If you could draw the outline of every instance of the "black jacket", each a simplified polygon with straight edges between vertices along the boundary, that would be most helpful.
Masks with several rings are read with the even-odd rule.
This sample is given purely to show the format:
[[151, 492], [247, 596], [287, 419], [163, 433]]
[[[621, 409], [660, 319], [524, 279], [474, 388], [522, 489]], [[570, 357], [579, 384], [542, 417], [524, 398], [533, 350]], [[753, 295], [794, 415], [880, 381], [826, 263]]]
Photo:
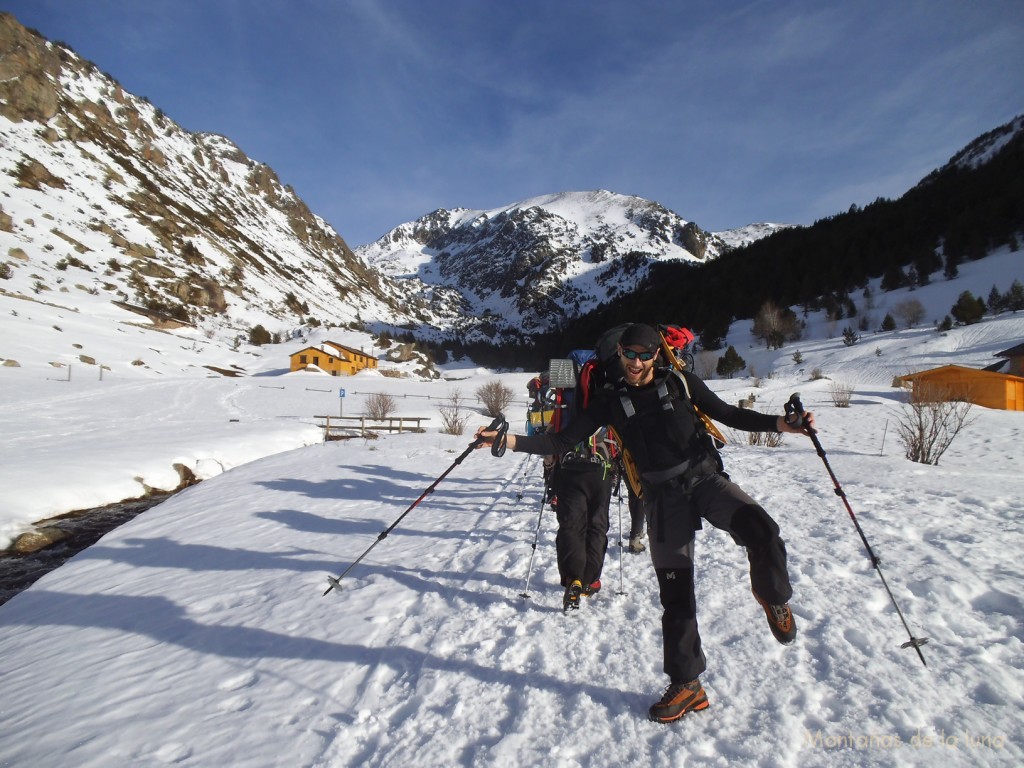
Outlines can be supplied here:
[[[602, 426], [612, 426], [619, 435], [642, 473], [664, 470], [702, 457], [698, 454], [704, 450], [697, 419], [682, 387], [669, 388], [671, 407], [667, 408], [659, 391], [659, 384], [674, 375], [665, 369], [658, 369], [652, 382], [638, 387], [628, 386], [621, 380], [618, 387], [606, 387], [597, 391], [586, 408], [575, 416], [567, 428], [561, 432], [527, 436], [516, 435], [515, 451], [542, 455], [561, 454]], [[683, 372], [692, 403], [713, 420], [740, 430], [752, 432], [777, 432], [776, 417], [729, 405], [712, 392], [700, 378], [690, 372]], [[628, 416], [622, 401], [623, 396], [631, 402], [636, 415]]]

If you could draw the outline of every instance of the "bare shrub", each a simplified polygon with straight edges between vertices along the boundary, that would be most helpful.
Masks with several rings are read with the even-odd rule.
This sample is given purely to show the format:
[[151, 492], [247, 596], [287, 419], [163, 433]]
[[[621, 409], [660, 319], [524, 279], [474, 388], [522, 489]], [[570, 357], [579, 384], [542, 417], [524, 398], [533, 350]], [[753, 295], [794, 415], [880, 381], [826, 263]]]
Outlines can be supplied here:
[[820, 367], [814, 367], [811, 371], [810, 376], [812, 380], [816, 381], [821, 379], [826, 378], [822, 371]]
[[768, 432], [748, 432], [747, 435], [747, 441], [749, 445], [767, 447], [771, 448], [780, 447], [784, 442], [782, 433]]
[[906, 458], [917, 463], [937, 465], [941, 457], [961, 430], [973, 422], [967, 418], [972, 406], [970, 402], [955, 399], [955, 394], [945, 387], [919, 387], [910, 396], [907, 403], [902, 405], [897, 416], [897, 438], [904, 448]]
[[749, 432], [741, 431], [738, 435], [736, 430], [728, 430], [726, 436], [729, 442], [736, 445], [746, 443], [752, 446], [757, 446], [773, 448], [783, 445], [785, 436], [781, 433], [769, 432]]
[[694, 371], [703, 380], [709, 380], [714, 378], [716, 371], [717, 357], [713, 351], [701, 351], [695, 357]]
[[441, 430], [442, 434], [457, 435], [462, 435], [470, 417], [470, 413], [459, 388], [449, 390], [448, 397], [438, 409], [442, 423]]
[[902, 320], [905, 328], [910, 328], [919, 323], [923, 320], [927, 313], [924, 306], [917, 298], [898, 302], [893, 308], [893, 314]]
[[799, 323], [794, 312], [788, 308], [780, 308], [770, 301], [763, 304], [756, 316], [751, 330], [755, 337], [764, 340], [768, 349], [781, 349], [786, 340], [795, 340], [799, 338], [801, 333]]
[[499, 381], [491, 381], [479, 387], [475, 392], [476, 396], [483, 406], [485, 415], [493, 418], [503, 413], [512, 401], [514, 394], [512, 389]]
[[850, 406], [851, 398], [855, 387], [851, 385], [836, 381], [832, 381], [830, 385], [830, 392], [833, 405], [840, 408], [847, 408]]
[[383, 393], [375, 393], [368, 396], [365, 405], [365, 414], [367, 418], [378, 420], [388, 419], [395, 411], [397, 406], [395, 400], [391, 395]]

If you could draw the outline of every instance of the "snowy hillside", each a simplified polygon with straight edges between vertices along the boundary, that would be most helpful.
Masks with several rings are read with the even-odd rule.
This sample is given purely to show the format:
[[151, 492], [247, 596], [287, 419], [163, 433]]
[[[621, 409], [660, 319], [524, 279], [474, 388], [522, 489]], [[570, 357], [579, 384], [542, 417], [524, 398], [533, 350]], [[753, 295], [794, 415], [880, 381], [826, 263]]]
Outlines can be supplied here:
[[[95, 323], [118, 327], [131, 323], [192, 329], [208, 348], [224, 351], [257, 324], [282, 335], [300, 327], [324, 323], [380, 329], [427, 320], [416, 299], [368, 268], [326, 222], [314, 215], [272, 169], [249, 158], [225, 136], [189, 133], [151, 103], [123, 90], [119, 83], [67, 48], [38, 37], [7, 14], [0, 14], [0, 307], [0, 318], [40, 313], [39, 304], [92, 315]], [[0, 357], [18, 360], [5, 343], [0, 343]]]
[[[753, 225], [734, 232], [710, 234], [656, 203], [637, 197], [598, 190], [545, 195], [491, 210], [439, 210], [398, 227], [375, 242], [356, 249], [357, 255], [392, 278], [419, 285], [437, 313], [463, 312], [473, 316], [486, 316], [490, 337], [500, 339], [523, 329], [528, 332], [552, 330], [617, 295], [633, 291], [655, 262], [676, 260], [699, 261], [715, 258], [721, 252], [765, 236], [781, 227], [769, 224]], [[478, 321], [467, 319], [459, 327], [472, 338], [479, 332]]]
[[[805, 319], [797, 307], [792, 309], [808, 324], [802, 341], [788, 342], [783, 350], [769, 350], [750, 333], [752, 321], [740, 321], [733, 324], [727, 343], [733, 344], [752, 370], [762, 376], [781, 375], [796, 376], [807, 375], [817, 367], [830, 378], [887, 388], [894, 377], [940, 365], [955, 364], [982, 369], [1000, 361], [994, 354], [1024, 341], [1024, 318], [1019, 314], [1004, 314], [979, 324], [955, 328], [942, 334], [935, 330], [965, 290], [980, 298], [986, 298], [994, 286], [1004, 294], [1015, 280], [1024, 283], [1024, 252], [1002, 248], [983, 260], [962, 264], [957, 280], [945, 280], [938, 273], [928, 286], [881, 291], [880, 280], [869, 281], [870, 296], [854, 295], [858, 311], [856, 318], [829, 321], [824, 310], [810, 313]], [[877, 331], [887, 313], [899, 318], [898, 307], [909, 301], [920, 302], [924, 312], [921, 322], [909, 328], [901, 326], [891, 332]], [[858, 327], [862, 319], [870, 330], [859, 333], [859, 340], [853, 348], [845, 348], [842, 336], [845, 327]], [[792, 359], [798, 351], [803, 359], [799, 364]]]
[[[346, 380], [343, 403], [334, 378], [281, 374], [270, 358], [252, 358], [250, 377], [237, 379], [142, 375], [48, 381], [43, 365], [2, 368], [0, 506], [10, 532], [21, 515], [74, 496], [114, 500], [132, 485], [176, 482], [175, 462], [209, 478], [128, 523], [0, 607], [1, 765], [353, 766], [374, 765], [475, 766], [1017, 766], [1024, 760], [1024, 605], [1021, 601], [1024, 479], [1018, 466], [1024, 413], [972, 409], [972, 422], [936, 467], [908, 462], [894, 436], [901, 395], [887, 386], [890, 373], [948, 362], [978, 365], [1024, 338], [1024, 316], [1003, 314], [941, 335], [929, 326], [871, 336], [850, 347], [838, 337], [799, 344], [808, 362], [834, 378], [812, 382], [790, 359], [795, 347], [769, 352], [743, 344], [747, 329], [736, 325], [730, 339], [757, 367], [758, 375], [710, 383], [729, 402], [756, 391], [758, 408], [775, 412], [794, 390], [817, 415], [822, 442], [915, 635], [928, 637], [926, 669], [902, 644], [907, 638], [816, 453], [804, 438], [789, 437], [775, 450], [734, 441], [724, 451], [727, 470], [779, 520], [790, 555], [799, 638], [791, 648], [776, 645], [748, 591], [745, 556], [725, 534], [706, 528], [698, 540], [698, 603], [709, 668], [703, 679], [712, 707], [669, 727], [649, 722], [645, 711], [661, 694], [660, 610], [650, 560], [610, 548], [600, 593], [575, 615], [563, 616], [554, 553], [554, 517], [545, 509], [537, 459], [473, 452], [385, 539], [377, 538], [467, 448], [470, 438], [428, 433], [320, 444], [311, 416], [320, 413], [360, 414], [371, 391], [393, 393], [401, 413], [435, 417], [442, 397], [499, 378], [521, 396], [531, 372], [504, 376], [450, 366], [446, 381], [402, 380], [365, 373]], [[950, 295], [1022, 277], [1020, 255], [1008, 252], [964, 266], [960, 278], [916, 290], [931, 318], [946, 314]], [[850, 408], [832, 406], [832, 379], [856, 386]], [[322, 597], [327, 581], [373, 547], [343, 582], [343, 591]], [[540, 536], [527, 600], [523, 598], [534, 535]], [[64, 333], [74, 336], [81, 315], [68, 313]], [[613, 501], [611, 541], [618, 541], [621, 524]], [[522, 400], [509, 413], [522, 424]]]

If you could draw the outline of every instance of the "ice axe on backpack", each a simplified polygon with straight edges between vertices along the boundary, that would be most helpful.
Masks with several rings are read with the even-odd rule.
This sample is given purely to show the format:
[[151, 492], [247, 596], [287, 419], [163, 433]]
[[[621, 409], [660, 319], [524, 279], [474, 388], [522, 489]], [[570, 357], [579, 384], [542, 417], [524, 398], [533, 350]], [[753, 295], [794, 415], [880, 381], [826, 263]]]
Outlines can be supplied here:
[[[692, 332], [682, 326], [664, 325], [658, 325], [658, 331], [662, 341], [661, 348], [667, 362], [678, 371], [682, 372], [688, 367], [692, 367], [692, 356], [690, 356], [690, 366], [686, 361], [676, 350], [684, 350], [695, 338]], [[694, 407], [695, 411], [716, 444], [715, 448], [720, 448], [728, 442], [715, 423], [700, 410]]]
[[880, 559], [876, 556], [865, 535], [843, 489], [829, 463], [824, 450], [817, 436], [816, 430], [803, 422], [804, 408], [797, 393], [793, 393], [785, 405], [786, 421], [790, 424], [800, 426], [810, 438], [819, 456], [822, 460], [834, 485], [835, 493], [842, 501], [852, 521], [873, 566], [880, 578], [891, 602], [895, 609], [909, 637], [908, 641], [902, 644], [901, 648], [914, 648], [924, 665], [928, 666], [920, 649], [928, 642], [928, 638], [918, 638], [914, 636], [888, 585], [880, 566]]
[[[473, 451], [483, 444], [483, 438], [479, 437], [470, 443], [463, 453], [438, 477], [433, 481], [411, 505], [385, 530], [376, 539], [366, 550], [337, 577], [328, 576], [329, 587], [323, 592], [324, 596], [336, 588], [341, 591], [341, 580], [360, 562], [365, 558], [374, 547], [390, 534], [405, 517], [427, 496], [432, 493], [438, 484]], [[492, 443], [491, 450], [492, 454], [496, 456], [504, 455], [505, 449], [505, 436], [508, 430], [508, 424], [503, 415], [499, 414], [484, 431], [494, 431], [499, 432]]]

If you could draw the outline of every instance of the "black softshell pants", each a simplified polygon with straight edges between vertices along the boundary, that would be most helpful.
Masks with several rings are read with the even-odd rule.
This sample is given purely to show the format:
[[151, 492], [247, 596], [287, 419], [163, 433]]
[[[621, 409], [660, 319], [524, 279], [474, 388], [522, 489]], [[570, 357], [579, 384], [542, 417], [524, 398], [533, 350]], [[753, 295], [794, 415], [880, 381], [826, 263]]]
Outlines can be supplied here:
[[607, 534], [609, 522], [609, 506], [612, 487], [611, 475], [603, 465], [589, 462], [581, 462], [557, 467], [553, 479], [553, 489], [557, 499], [556, 508], [558, 527], [556, 538], [557, 560], [562, 587], [567, 586], [577, 578], [586, 586], [601, 577], [607, 545]]
[[627, 481], [623, 481], [627, 487], [628, 499], [628, 505], [630, 517], [630, 527], [629, 538], [635, 538], [643, 535], [645, 528], [645, 514], [643, 500], [633, 492], [632, 488]]
[[711, 475], [689, 492], [682, 488], [666, 486], [645, 488], [645, 495], [650, 550], [659, 583], [663, 615], [664, 669], [673, 682], [685, 682], [698, 677], [705, 669], [706, 663], [697, 626], [694, 587], [694, 537], [702, 519], [731, 534], [736, 543], [747, 548], [751, 585], [755, 594], [770, 604], [787, 603], [792, 595], [787, 566], [786, 551], [778, 526], [765, 510], [736, 485], [721, 475]]

